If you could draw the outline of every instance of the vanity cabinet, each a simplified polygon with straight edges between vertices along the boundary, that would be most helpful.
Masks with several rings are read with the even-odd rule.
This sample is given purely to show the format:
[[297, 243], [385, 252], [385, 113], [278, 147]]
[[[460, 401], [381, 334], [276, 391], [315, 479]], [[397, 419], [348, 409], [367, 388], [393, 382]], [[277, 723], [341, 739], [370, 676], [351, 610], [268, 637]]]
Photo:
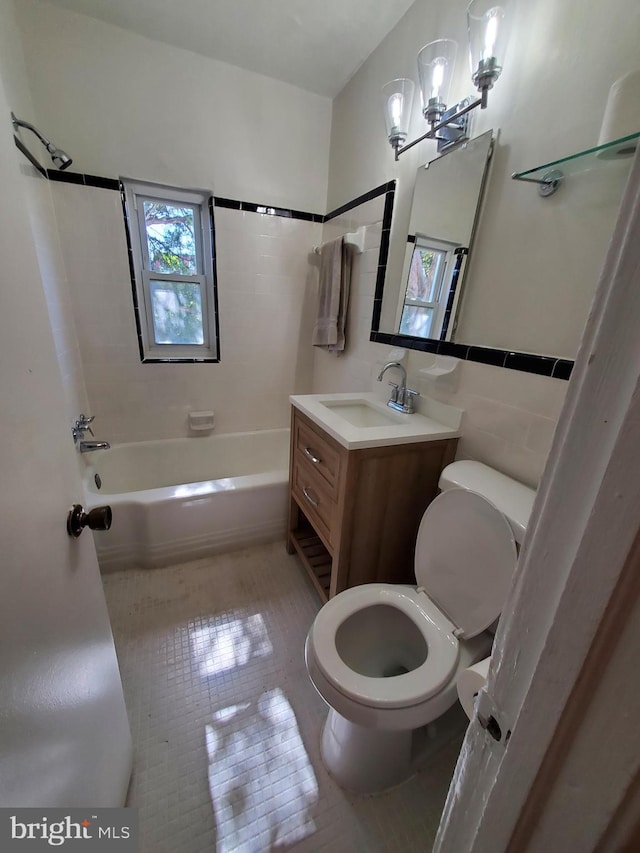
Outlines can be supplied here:
[[423, 513], [436, 494], [441, 470], [454, 459], [457, 438], [354, 449], [344, 447], [297, 408], [292, 407], [289, 510], [287, 548], [289, 553], [297, 552], [319, 594], [324, 601], [347, 588], [369, 582], [415, 583], [413, 564], [416, 536]]

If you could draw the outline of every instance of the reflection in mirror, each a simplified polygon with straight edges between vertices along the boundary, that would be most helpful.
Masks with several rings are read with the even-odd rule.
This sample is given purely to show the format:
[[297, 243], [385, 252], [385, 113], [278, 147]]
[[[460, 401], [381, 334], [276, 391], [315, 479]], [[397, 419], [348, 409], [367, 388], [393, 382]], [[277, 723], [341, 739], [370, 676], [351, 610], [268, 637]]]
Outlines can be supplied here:
[[402, 285], [395, 328], [401, 335], [450, 341], [455, 327], [455, 314], [463, 284], [464, 268], [472, 238], [492, 148], [492, 130], [419, 168], [416, 177], [402, 277]]
[[443, 155], [417, 170], [402, 272], [387, 268], [381, 326], [380, 330], [404, 336], [451, 341], [455, 328], [456, 312], [460, 299], [468, 254], [472, 240], [493, 145], [493, 130], [488, 132]]
[[399, 333], [424, 338], [446, 338], [449, 315], [445, 321], [445, 309], [449, 302], [455, 275], [455, 251], [466, 251], [466, 249], [421, 235], [415, 235], [412, 251], [408, 246], [408, 270], [402, 278], [407, 282], [403, 303], [400, 309]]

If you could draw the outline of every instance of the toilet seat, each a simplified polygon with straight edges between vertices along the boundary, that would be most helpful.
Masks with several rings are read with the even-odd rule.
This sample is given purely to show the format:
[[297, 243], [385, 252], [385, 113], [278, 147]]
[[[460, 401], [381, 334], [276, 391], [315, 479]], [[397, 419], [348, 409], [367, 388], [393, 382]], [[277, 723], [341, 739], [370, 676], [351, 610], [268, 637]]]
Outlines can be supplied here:
[[[384, 584], [366, 584], [344, 591], [323, 606], [312, 625], [309, 637], [312, 646], [315, 663], [334, 688], [349, 699], [366, 706], [381, 708], [403, 708], [421, 703], [440, 692], [451, 679], [458, 663], [460, 645], [453, 633], [454, 626], [425, 593], [409, 587]], [[400, 611], [418, 628], [427, 646], [427, 656], [423, 663], [410, 672], [390, 677], [372, 677], [359, 674], [344, 662], [336, 646], [336, 636], [339, 626], [352, 615], [366, 608], [381, 604], [393, 607]]]

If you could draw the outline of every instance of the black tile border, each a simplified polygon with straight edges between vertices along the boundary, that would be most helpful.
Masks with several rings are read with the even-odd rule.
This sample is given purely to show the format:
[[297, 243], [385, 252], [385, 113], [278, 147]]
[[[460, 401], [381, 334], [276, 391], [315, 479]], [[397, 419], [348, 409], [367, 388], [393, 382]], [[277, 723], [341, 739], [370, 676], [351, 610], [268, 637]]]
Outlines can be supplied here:
[[123, 220], [127, 247], [131, 288], [133, 301], [136, 326], [136, 331], [141, 362], [145, 364], [145, 358], [143, 340], [141, 330], [141, 322], [136, 282], [135, 274], [135, 270], [129, 224], [128, 210], [125, 191], [123, 185], [119, 182], [119, 189], [122, 207]]
[[276, 216], [312, 222], [321, 223], [325, 222], [325, 217], [321, 214], [317, 214], [309, 212], [246, 201], [230, 199], [224, 197], [214, 196], [214, 206], [222, 208], [254, 213]]
[[68, 171], [59, 171], [50, 169], [46, 169], [47, 176], [50, 181], [68, 183], [80, 185], [85, 185], [84, 175], [80, 173]]
[[390, 191], [395, 191], [396, 180], [393, 180], [375, 188], [368, 192], [350, 201], [328, 213], [324, 216], [322, 221], [326, 222], [361, 205]]
[[[15, 144], [42, 176], [52, 181], [117, 191], [121, 193], [137, 334], [142, 363], [217, 363], [220, 359], [220, 346], [218, 316], [218, 299], [214, 219], [214, 207], [272, 215], [323, 224], [375, 198], [385, 195], [385, 203], [372, 318], [370, 341], [410, 349], [444, 355], [452, 355], [461, 359], [564, 380], [569, 380], [575, 361], [530, 353], [524, 353], [487, 347], [460, 344], [434, 339], [425, 339], [379, 331], [384, 283], [386, 274], [396, 181], [392, 180], [365, 193], [324, 215], [214, 196], [210, 199], [209, 206], [213, 256], [213, 279], [218, 359], [144, 359], [139, 310], [125, 196], [119, 179], [74, 172], [45, 169], [28, 150], [18, 137], [14, 135]], [[416, 240], [409, 235], [408, 242]], [[449, 317], [451, 309], [448, 303]]]
[[501, 367], [505, 367], [506, 352], [503, 350], [487, 347], [473, 346], [469, 346], [468, 359], [484, 364]]
[[523, 371], [551, 377], [558, 359], [531, 354], [509, 351], [505, 360], [504, 367], [511, 369]]
[[118, 191], [120, 186], [120, 181], [116, 179], [106, 178], [98, 176], [80, 173], [47, 169], [46, 172], [48, 179], [55, 182], [67, 183], [111, 190]]
[[[31, 153], [18, 137], [14, 135], [14, 141], [16, 146], [27, 158], [43, 177], [55, 182], [79, 185], [116, 191], [120, 191], [120, 180], [106, 177], [64, 170], [45, 169]], [[240, 201], [217, 196], [213, 196], [214, 206], [224, 208], [313, 222], [322, 224], [328, 218], [322, 214], [245, 201]], [[373, 198], [377, 193], [373, 191], [368, 194]]]
[[214, 320], [214, 331], [217, 357], [214, 359], [206, 359], [210, 362], [214, 361], [219, 363], [221, 359], [220, 325], [219, 320], [218, 289], [217, 272], [217, 255], [215, 237], [214, 206], [214, 197], [210, 196], [208, 201], [210, 234], [212, 257], [212, 277]]
[[571, 360], [559, 359], [556, 363], [553, 370], [552, 376], [559, 379], [568, 380], [570, 377], [575, 363]]
[[384, 282], [386, 274], [390, 237], [396, 182], [392, 181], [376, 189], [375, 195], [365, 198], [366, 202], [384, 193], [385, 197], [381, 236], [372, 315], [372, 330], [379, 327], [382, 308], [382, 301]]
[[563, 380], [569, 380], [575, 362], [564, 359], [541, 355], [440, 341], [433, 339], [424, 339], [375, 331], [370, 334], [370, 341], [396, 347], [407, 348], [442, 355], [453, 356], [457, 358], [487, 365], [515, 370]]

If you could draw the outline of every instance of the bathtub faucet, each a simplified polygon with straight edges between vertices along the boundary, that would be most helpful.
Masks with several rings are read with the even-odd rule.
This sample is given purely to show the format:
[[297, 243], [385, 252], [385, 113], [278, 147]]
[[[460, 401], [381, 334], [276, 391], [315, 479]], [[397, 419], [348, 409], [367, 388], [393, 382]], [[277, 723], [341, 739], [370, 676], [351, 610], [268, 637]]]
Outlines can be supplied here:
[[81, 413], [72, 428], [72, 434], [77, 448], [81, 453], [110, 448], [110, 443], [103, 441], [85, 441], [84, 436], [86, 432], [90, 433], [93, 438], [94, 433], [90, 425], [94, 420], [95, 416], [86, 416]]
[[93, 451], [105, 449], [110, 449], [110, 444], [105, 441], [84, 441], [84, 440], [77, 443], [78, 450], [82, 453], [92, 452]]

